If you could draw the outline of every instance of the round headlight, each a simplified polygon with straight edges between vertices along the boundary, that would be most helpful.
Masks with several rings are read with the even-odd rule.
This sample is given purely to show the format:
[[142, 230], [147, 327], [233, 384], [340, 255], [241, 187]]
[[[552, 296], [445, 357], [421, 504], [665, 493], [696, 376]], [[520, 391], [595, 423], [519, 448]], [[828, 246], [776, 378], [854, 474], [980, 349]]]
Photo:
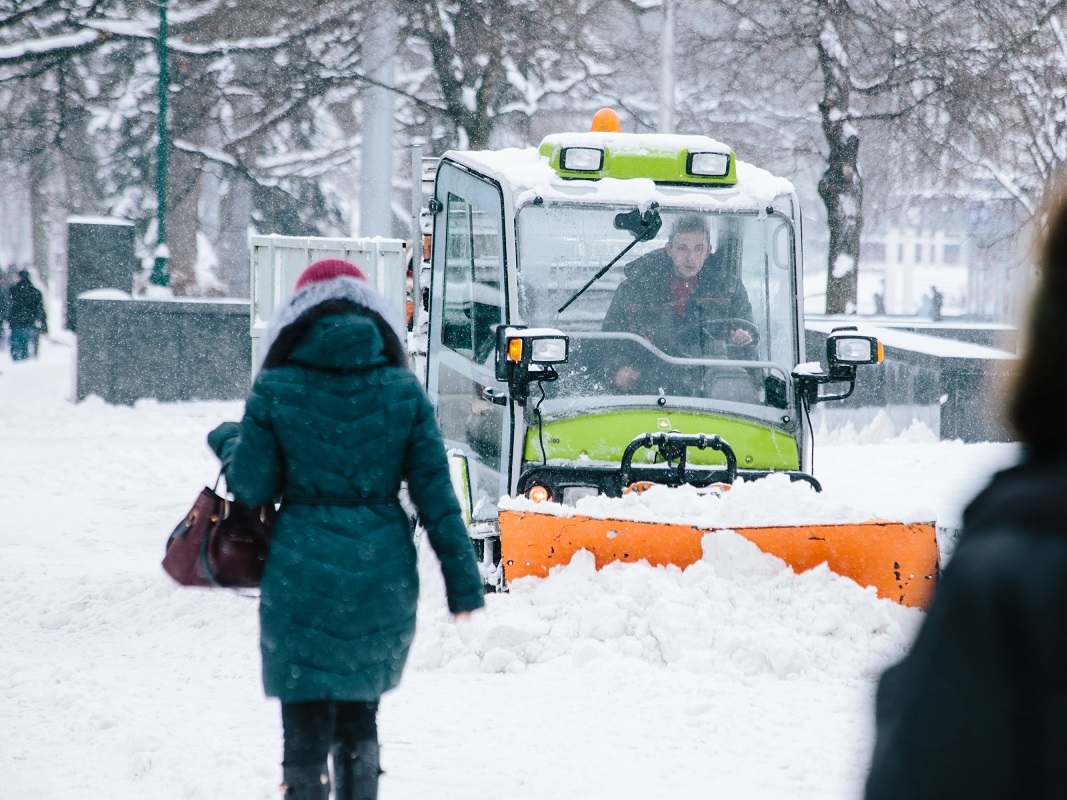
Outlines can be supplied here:
[[534, 485], [528, 490], [527, 494], [528, 498], [535, 502], [543, 502], [549, 500], [551, 496], [551, 494], [547, 487], [540, 485]]

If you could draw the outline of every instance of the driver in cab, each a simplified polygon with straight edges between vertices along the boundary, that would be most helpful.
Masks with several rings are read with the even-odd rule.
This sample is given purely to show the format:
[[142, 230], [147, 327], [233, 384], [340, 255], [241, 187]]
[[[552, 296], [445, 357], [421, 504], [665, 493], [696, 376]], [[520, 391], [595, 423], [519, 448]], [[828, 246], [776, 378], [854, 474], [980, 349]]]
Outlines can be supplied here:
[[[757, 333], [748, 296], [738, 276], [725, 266], [728, 258], [721, 247], [713, 254], [707, 224], [699, 214], [678, 218], [663, 249], [650, 252], [629, 263], [625, 269], [626, 278], [616, 290], [601, 330], [633, 333], [644, 338], [667, 355], [690, 358], [753, 358]], [[654, 382], [663, 378], [659, 375], [650, 375], [648, 371], [661, 371], [654, 357], [644, 358], [631, 348], [626, 351], [644, 363], [612, 363], [609, 368], [613, 382], [621, 391], [655, 391]]]

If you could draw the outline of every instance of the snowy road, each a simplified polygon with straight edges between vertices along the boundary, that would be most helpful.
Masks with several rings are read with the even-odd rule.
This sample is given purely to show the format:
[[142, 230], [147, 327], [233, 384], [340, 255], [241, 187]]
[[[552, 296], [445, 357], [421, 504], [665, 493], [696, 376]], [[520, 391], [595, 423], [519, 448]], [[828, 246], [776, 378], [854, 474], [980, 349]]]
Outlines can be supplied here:
[[[875, 598], [873, 593], [819, 569], [798, 577], [734, 536], [716, 539], [711, 558], [684, 572], [634, 566], [595, 572], [581, 559], [545, 581], [522, 581], [511, 595], [490, 597], [487, 610], [461, 626], [448, 621], [433, 563], [424, 563], [423, 605], [411, 665], [400, 688], [382, 701], [383, 799], [499, 797], [680, 798], [855, 798], [871, 745], [870, 705], [876, 675], [903, 652], [921, 615]], [[216, 468], [203, 436], [219, 421], [239, 415], [240, 403], [108, 406], [96, 400], [70, 404], [71, 349], [47, 343], [40, 362], [16, 365], [0, 355], [0, 539], [4, 568], [0, 594], [0, 771], [3, 796], [55, 800], [106, 796], [115, 800], [276, 798], [279, 779], [280, 727], [276, 703], [263, 699], [259, 683], [254, 601], [227, 593], [176, 589], [158, 568], [166, 535]], [[889, 438], [875, 431], [816, 449], [816, 473], [830, 493], [886, 516], [928, 508], [944, 524], [955, 525], [962, 507], [988, 474], [1014, 458], [1012, 446], [939, 442], [924, 428]]]

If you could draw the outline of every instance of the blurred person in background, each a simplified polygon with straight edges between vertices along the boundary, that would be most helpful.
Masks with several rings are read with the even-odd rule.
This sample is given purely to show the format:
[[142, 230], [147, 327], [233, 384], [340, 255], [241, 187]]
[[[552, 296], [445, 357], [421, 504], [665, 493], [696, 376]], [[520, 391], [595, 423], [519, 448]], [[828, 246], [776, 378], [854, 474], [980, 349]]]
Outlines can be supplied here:
[[7, 324], [10, 314], [10, 288], [6, 273], [4, 269], [0, 267], [0, 352], [7, 346]]
[[281, 497], [260, 593], [260, 635], [264, 692], [280, 699], [283, 731], [284, 796], [293, 800], [328, 800], [331, 786], [328, 757], [332, 760], [334, 800], [371, 800], [377, 797], [380, 764], [376, 717], [380, 696], [398, 684], [414, 634], [419, 585], [415, 547], [408, 517], [397, 496], [404, 481], [440, 563], [450, 611], [459, 618], [484, 605], [482, 581], [452, 485], [446, 456], [431, 404], [407, 364], [404, 323], [353, 263], [331, 259], [314, 263], [299, 277], [294, 295], [275, 312], [264, 337], [265, 360], [251, 390], [241, 423], [225, 422], [209, 434], [209, 444], [223, 462], [227, 486], [237, 499], [254, 506]]
[[944, 298], [943, 294], [938, 290], [936, 286], [931, 286], [931, 305], [930, 305], [932, 321], [940, 321], [942, 317]]
[[1040, 279], [1028, 322], [1024, 350], [1009, 394], [1008, 417], [1023, 447], [1020, 463], [995, 475], [964, 512], [962, 533], [930, 609], [907, 656], [882, 675], [876, 699], [877, 738], [866, 786], [866, 800], [909, 798], [1026, 798], [1030, 800], [1067, 797], [1067, 516], [1067, 431], [1063, 413], [1067, 403], [1067, 313], [1067, 196], [1061, 191], [1050, 208], [1039, 257]]
[[32, 284], [28, 270], [22, 269], [17, 274], [17, 281], [11, 288], [9, 293], [10, 301], [8, 322], [11, 330], [10, 337], [11, 358], [16, 361], [28, 359], [32, 345], [34, 356], [38, 355], [38, 343], [40, 334], [48, 331], [42, 293]]

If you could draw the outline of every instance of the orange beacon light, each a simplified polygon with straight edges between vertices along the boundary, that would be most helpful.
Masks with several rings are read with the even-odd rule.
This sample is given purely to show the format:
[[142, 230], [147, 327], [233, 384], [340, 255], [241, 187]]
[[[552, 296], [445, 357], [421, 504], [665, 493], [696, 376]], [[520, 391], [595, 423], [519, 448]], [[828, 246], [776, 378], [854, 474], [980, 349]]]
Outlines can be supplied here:
[[621, 121], [619, 115], [613, 109], [607, 108], [602, 108], [596, 112], [593, 117], [590, 130], [594, 132], [621, 132]]

